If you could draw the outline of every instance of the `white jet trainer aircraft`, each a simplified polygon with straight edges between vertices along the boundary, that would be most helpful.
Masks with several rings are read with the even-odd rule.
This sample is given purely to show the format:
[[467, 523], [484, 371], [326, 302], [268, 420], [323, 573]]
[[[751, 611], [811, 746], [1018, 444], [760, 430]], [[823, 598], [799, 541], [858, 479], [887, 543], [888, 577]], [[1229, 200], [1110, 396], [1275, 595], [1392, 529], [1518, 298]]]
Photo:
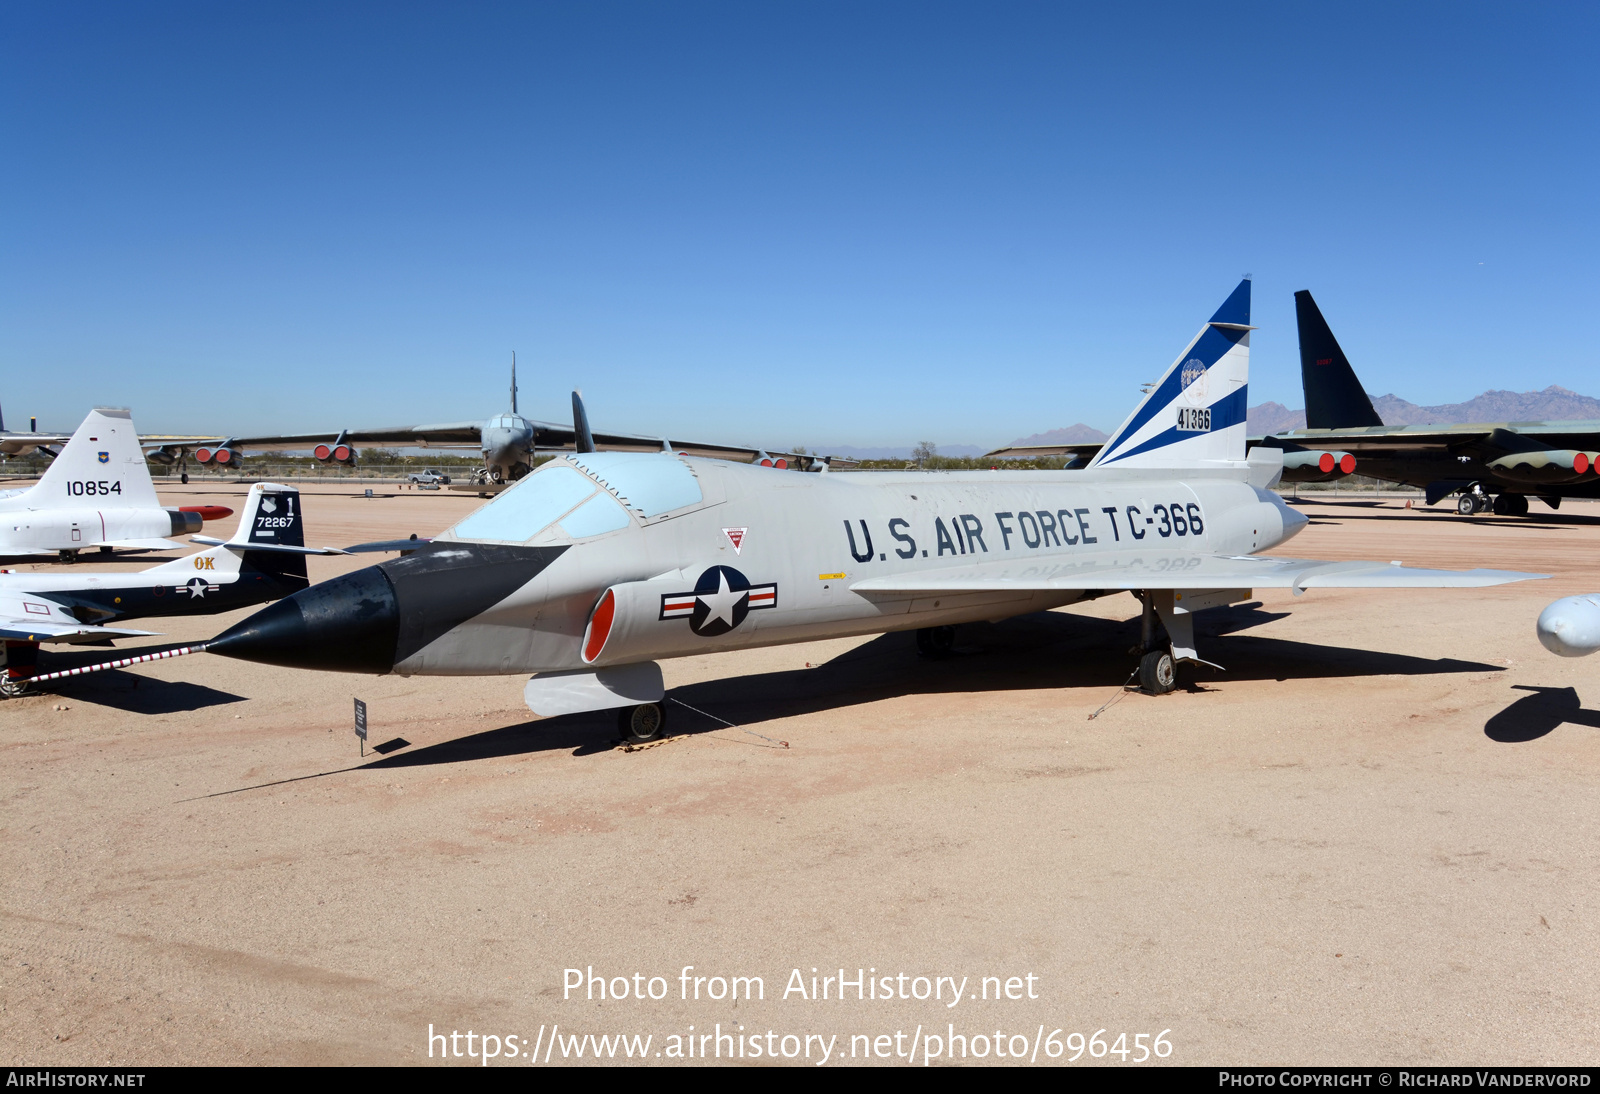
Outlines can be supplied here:
[[[1307, 522], [1269, 489], [1281, 473], [1281, 452], [1245, 449], [1250, 283], [1240, 284], [1086, 469], [1078, 471], [908, 472], [801, 475], [667, 453], [577, 453], [547, 463], [418, 552], [318, 584], [260, 611], [200, 649], [276, 665], [351, 672], [439, 675], [535, 674], [524, 689], [528, 706], [541, 716], [620, 707], [624, 735], [649, 740], [664, 726], [662, 658], [912, 628], [929, 653], [950, 645], [953, 624], [1010, 617], [1127, 590], [1142, 599], [1146, 615], [1142, 682], [1153, 693], [1173, 688], [1176, 662], [1195, 662], [1192, 613], [1248, 598], [1253, 588], [1488, 586], [1537, 576], [1500, 570], [1440, 571], [1371, 562], [1331, 562], [1255, 556], [1293, 536]], [[1156, 646], [1157, 618], [1169, 639]]]
[[0, 494], [0, 555], [58, 554], [68, 562], [81, 550], [93, 547], [165, 550], [182, 546], [165, 537], [199, 531], [204, 520], [226, 517], [232, 510], [217, 506], [161, 507], [128, 409], [94, 408], [34, 487]]

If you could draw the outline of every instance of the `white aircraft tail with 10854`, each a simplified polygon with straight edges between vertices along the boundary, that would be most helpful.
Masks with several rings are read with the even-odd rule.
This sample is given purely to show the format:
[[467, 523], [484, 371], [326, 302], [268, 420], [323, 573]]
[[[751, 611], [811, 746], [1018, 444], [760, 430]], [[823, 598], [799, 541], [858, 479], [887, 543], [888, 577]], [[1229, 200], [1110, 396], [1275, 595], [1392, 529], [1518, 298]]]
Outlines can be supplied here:
[[183, 546], [166, 537], [200, 531], [205, 520], [231, 515], [231, 509], [218, 506], [163, 507], [156, 494], [141, 445], [127, 408], [94, 408], [34, 486], [0, 495], [0, 555], [58, 554], [66, 561], [87, 548], [165, 550]]

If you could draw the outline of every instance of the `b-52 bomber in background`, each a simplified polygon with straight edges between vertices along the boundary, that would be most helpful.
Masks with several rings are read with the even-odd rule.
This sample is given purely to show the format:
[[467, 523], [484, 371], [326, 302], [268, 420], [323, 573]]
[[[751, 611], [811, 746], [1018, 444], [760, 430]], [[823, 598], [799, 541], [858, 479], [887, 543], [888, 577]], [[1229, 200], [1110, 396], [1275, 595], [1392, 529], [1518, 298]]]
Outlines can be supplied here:
[[1553, 510], [1564, 497], [1600, 497], [1600, 421], [1518, 422], [1399, 426], [1385, 426], [1308, 290], [1298, 291], [1295, 296], [1307, 428], [1274, 434], [1259, 443], [1284, 449], [1286, 464], [1295, 460], [1309, 467], [1320, 461], [1342, 470], [1326, 477], [1336, 478], [1359, 466], [1361, 475], [1423, 489], [1429, 506], [1452, 494], [1459, 494], [1457, 508], [1464, 516], [1488, 510], [1503, 516], [1528, 516], [1530, 495], [1539, 497]]
[[[514, 481], [528, 473], [537, 454], [564, 451], [680, 452], [686, 455], [765, 463], [769, 467], [808, 469], [816, 457], [790, 453], [772, 454], [756, 448], [591, 431], [578, 396], [574, 393], [574, 421], [571, 426], [531, 420], [518, 413], [516, 374], [513, 361], [509, 411], [484, 420], [357, 430], [348, 429], [300, 434], [217, 438], [192, 450], [195, 460], [204, 466], [239, 468], [245, 451], [310, 451], [318, 461], [353, 466], [359, 458], [359, 446], [406, 447], [479, 450], [485, 461], [476, 481], [497, 484]], [[186, 458], [188, 452], [175, 449], [162, 455], [175, 459]]]
[[0, 493], [0, 555], [58, 555], [64, 561], [72, 561], [80, 551], [97, 546], [104, 554], [116, 549], [163, 550], [182, 546], [165, 537], [200, 531], [204, 521], [229, 516], [233, 510], [220, 506], [161, 507], [128, 409], [96, 408], [89, 414], [34, 486]]
[[[1309, 292], [1300, 290], [1295, 296], [1307, 428], [1248, 439], [1248, 446], [1282, 450], [1285, 482], [1330, 482], [1355, 473], [1424, 490], [1427, 505], [1459, 492], [1458, 511], [1465, 515], [1491, 510], [1498, 515], [1528, 516], [1530, 496], [1539, 496], [1549, 507], [1558, 509], [1562, 496], [1600, 497], [1600, 421], [1522, 422], [1405, 426], [1385, 426]], [[1068, 466], [1086, 466], [1102, 446], [1096, 443], [1007, 447], [987, 454], [994, 458], [1066, 455], [1072, 459]]]
[[35, 669], [39, 643], [96, 643], [119, 638], [147, 636], [153, 632], [122, 628], [120, 624], [130, 619], [222, 613], [288, 596], [309, 586], [305, 555], [342, 553], [334, 549], [305, 547], [299, 493], [295, 488], [271, 483], [252, 484], [236, 532], [225, 542], [197, 535], [196, 542], [216, 544], [209, 549], [138, 572], [0, 573], [0, 697], [23, 694]]
[[38, 432], [36, 419], [31, 419], [29, 431], [14, 431], [5, 429], [3, 412], [0, 412], [0, 454], [7, 458], [28, 455], [40, 450], [53, 457], [56, 449], [70, 439], [70, 434]]
[[204, 651], [287, 667], [374, 674], [463, 675], [533, 674], [523, 690], [528, 707], [542, 716], [618, 708], [623, 735], [641, 741], [662, 732], [664, 681], [657, 659], [896, 630], [915, 630], [919, 647], [932, 656], [950, 649], [956, 623], [1011, 617], [1126, 591], [1142, 604], [1141, 684], [1152, 693], [1172, 690], [1179, 663], [1202, 663], [1193, 632], [1194, 613], [1248, 599], [1255, 588], [1478, 587], [1543, 576], [1499, 570], [1444, 571], [1381, 563], [1259, 557], [1308, 523], [1270, 489], [1282, 471], [1278, 450], [1245, 451], [1250, 305], [1250, 281], [1239, 284], [1084, 471], [891, 472], [781, 477], [741, 464], [669, 453], [577, 453], [552, 460], [413, 554], [325, 581], [266, 608], [189, 652]]

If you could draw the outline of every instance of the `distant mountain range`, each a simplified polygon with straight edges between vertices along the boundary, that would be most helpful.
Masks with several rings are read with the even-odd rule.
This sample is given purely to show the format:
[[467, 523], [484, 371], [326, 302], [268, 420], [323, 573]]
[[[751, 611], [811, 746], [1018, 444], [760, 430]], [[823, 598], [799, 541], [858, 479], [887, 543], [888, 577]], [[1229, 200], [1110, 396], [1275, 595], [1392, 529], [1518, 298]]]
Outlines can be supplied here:
[[[821, 454], [838, 456], [851, 459], [877, 460], [911, 459], [911, 446], [897, 447], [863, 447], [847, 445], [822, 446], [815, 450]], [[937, 455], [953, 457], [981, 456], [991, 449], [973, 445], [942, 445], [936, 445]]]
[[1053, 430], [1012, 441], [1012, 446], [1036, 446], [1102, 442], [1110, 438], [1108, 434], [1082, 423], [1077, 423], [1071, 426]]
[[[1373, 400], [1374, 408], [1385, 425], [1418, 425], [1490, 422], [1600, 420], [1600, 400], [1553, 385], [1541, 391], [1520, 393], [1502, 390], [1488, 391], [1467, 402], [1423, 407], [1389, 393]], [[1276, 402], [1267, 402], [1247, 409], [1247, 431], [1253, 436], [1306, 427], [1305, 410], [1292, 410]], [[1085, 425], [1079, 424], [1012, 441], [1015, 446], [1079, 443], [1102, 441], [1109, 435]]]
[[[1422, 407], [1392, 394], [1373, 399], [1374, 408], [1386, 425], [1417, 425], [1486, 422], [1600, 420], [1600, 400], [1553, 385], [1541, 391], [1520, 393], [1502, 390], [1488, 391], [1467, 402]], [[1306, 427], [1305, 410], [1292, 410], [1276, 402], [1266, 402], [1247, 409], [1247, 432], [1253, 436]], [[1082, 422], [1017, 439], [1010, 446], [1037, 446], [1104, 442], [1110, 435]], [[821, 450], [841, 457], [870, 460], [910, 459], [911, 447], [867, 447], [844, 445]], [[970, 444], [940, 445], [936, 448], [940, 455], [956, 457], [980, 456], [991, 449]]]

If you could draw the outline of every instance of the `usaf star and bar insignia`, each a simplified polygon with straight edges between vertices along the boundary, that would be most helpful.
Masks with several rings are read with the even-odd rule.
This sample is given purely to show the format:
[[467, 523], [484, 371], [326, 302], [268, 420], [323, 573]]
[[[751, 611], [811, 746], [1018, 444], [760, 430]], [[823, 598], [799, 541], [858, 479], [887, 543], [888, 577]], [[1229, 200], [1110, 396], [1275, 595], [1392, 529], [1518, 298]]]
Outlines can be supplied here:
[[706, 569], [697, 580], [694, 591], [662, 595], [659, 619], [664, 620], [688, 618], [692, 632], [703, 637], [715, 637], [731, 631], [742, 623], [750, 611], [772, 608], [776, 603], [776, 583], [752, 585], [743, 574], [732, 568], [718, 565]]

